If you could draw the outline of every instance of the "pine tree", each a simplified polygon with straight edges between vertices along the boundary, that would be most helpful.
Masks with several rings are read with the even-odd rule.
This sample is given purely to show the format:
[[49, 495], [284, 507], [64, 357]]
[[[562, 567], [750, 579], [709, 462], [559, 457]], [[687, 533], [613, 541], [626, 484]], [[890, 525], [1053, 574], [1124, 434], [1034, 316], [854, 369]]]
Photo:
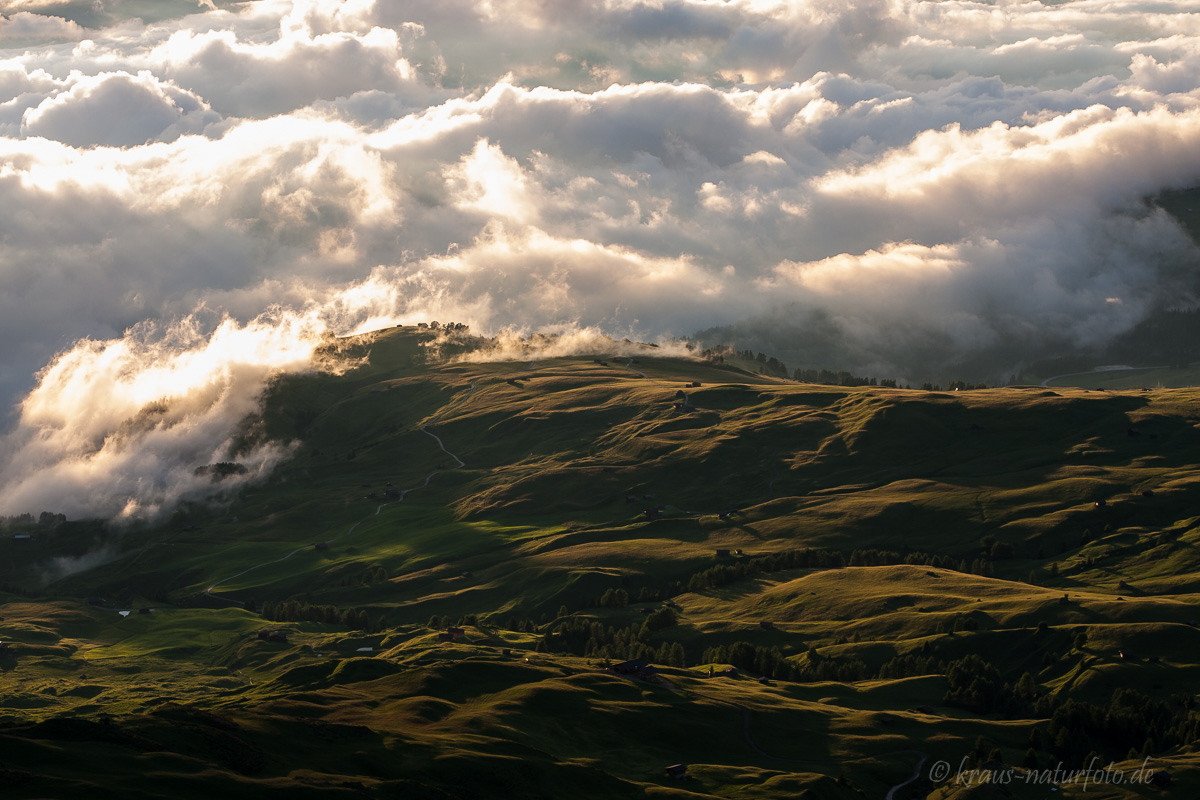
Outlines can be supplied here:
[[686, 666], [686, 654], [682, 644], [678, 642], [674, 642], [671, 647], [669, 661], [670, 666], [682, 668]]

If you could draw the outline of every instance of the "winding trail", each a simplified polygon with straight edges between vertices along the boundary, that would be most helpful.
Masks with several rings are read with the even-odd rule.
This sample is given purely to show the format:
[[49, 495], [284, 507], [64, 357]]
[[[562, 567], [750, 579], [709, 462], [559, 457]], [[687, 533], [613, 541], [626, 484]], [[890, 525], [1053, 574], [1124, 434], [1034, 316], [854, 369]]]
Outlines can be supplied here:
[[762, 757], [778, 761], [783, 761], [796, 764], [815, 764], [820, 763], [812, 760], [792, 759], [773, 755], [763, 750], [755, 743], [750, 734], [750, 709], [746, 706], [736, 702], [694, 692], [696, 696], [703, 697], [711, 701], [728, 705], [741, 710], [743, 717], [742, 733], [747, 745], [755, 752]]
[[928, 755], [920, 751], [902, 751], [895, 755], [910, 753], [919, 756], [918, 762], [914, 768], [913, 774], [906, 780], [891, 787], [883, 800], [894, 800], [896, 793], [907, 786], [917, 781], [921, 775], [921, 770], [928, 759]]
[[[205, 589], [204, 595], [209, 598], [244, 607], [246, 602], [213, 594], [220, 586], [261, 568], [284, 562], [299, 553], [312, 548], [311, 543], [296, 548], [279, 558], [257, 564], [213, 583]], [[465, 467], [465, 462], [455, 454], [447, 449], [440, 437], [428, 430], [428, 426], [433, 424], [450, 410], [467, 402], [477, 389], [477, 380], [472, 380], [468, 391], [465, 395], [450, 402], [420, 426], [418, 430], [436, 441], [440, 449], [457, 462], [453, 469]], [[427, 488], [433, 478], [445, 470], [438, 468], [429, 473], [420, 486], [402, 490], [395, 500], [379, 504], [371, 515], [354, 523], [344, 533], [324, 541], [329, 544], [350, 536], [362, 523], [375, 516], [379, 515], [384, 507], [402, 502], [409, 493], [421, 488]]]
[[1044, 387], [1053, 388], [1078, 388], [1069, 386], [1059, 387], [1051, 387], [1052, 382], [1064, 378], [1074, 377], [1087, 375], [1092, 376], [1110, 373], [1114, 374], [1119, 373], [1127, 373], [1170, 368], [1166, 366], [1132, 367], [1134, 366], [1119, 366], [1121, 367], [1097, 368], [1080, 372], [1068, 373], [1049, 377], [1042, 381], [1040, 385]]

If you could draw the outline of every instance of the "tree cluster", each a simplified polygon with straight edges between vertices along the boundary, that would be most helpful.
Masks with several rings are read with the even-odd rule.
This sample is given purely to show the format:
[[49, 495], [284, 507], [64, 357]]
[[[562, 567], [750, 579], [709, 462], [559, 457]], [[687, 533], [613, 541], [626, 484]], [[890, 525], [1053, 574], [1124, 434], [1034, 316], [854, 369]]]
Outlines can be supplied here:
[[793, 371], [791, 376], [793, 380], [804, 383], [848, 387], [873, 386], [881, 385], [895, 388], [895, 381], [890, 379], [879, 381], [873, 377], [867, 377], [857, 376], [848, 371], [842, 370], [836, 371], [825, 369], [797, 369]]
[[245, 465], [235, 462], [224, 461], [213, 464], [196, 467], [193, 472], [197, 476], [209, 476], [213, 482], [218, 482], [230, 477], [244, 475], [248, 473], [248, 469]]
[[36, 519], [31, 513], [24, 513], [13, 516], [0, 517], [0, 530], [31, 530], [35, 529], [46, 530], [51, 530], [58, 527], [66, 522], [66, 515], [43, 510]]
[[610, 588], [603, 593], [598, 602], [599, 607], [604, 608], [615, 608], [624, 607], [629, 604], [629, 596], [627, 591], [622, 588]]
[[1026, 671], [1015, 684], [1007, 682], [998, 669], [976, 653], [951, 662], [945, 671], [948, 688], [944, 702], [982, 714], [997, 714], [1007, 718], [1022, 717], [1050, 718], [1044, 739], [1040, 730], [1035, 731], [1026, 758], [1027, 766], [1037, 764], [1037, 751], [1047, 750], [1055, 760], [1070, 764], [1089, 764], [1095, 755], [1103, 763], [1148, 755], [1196, 742], [1200, 737], [1200, 715], [1191, 696], [1172, 698], [1151, 697], [1134, 689], [1117, 688], [1106, 702], [1096, 703], [1044, 694], [1032, 674]]
[[711, 664], [729, 664], [748, 673], [778, 680], [796, 682], [831, 681], [856, 681], [869, 677], [867, 665], [860, 659], [835, 659], [823, 657], [810, 650], [807, 663], [801, 664], [786, 657], [778, 646], [770, 647], [758, 646], [742, 641], [727, 645], [720, 645], [708, 648], [703, 652], [701, 662]]
[[365, 610], [353, 608], [341, 608], [331, 605], [306, 604], [293, 599], [281, 602], [267, 600], [263, 603], [259, 614], [266, 619], [279, 622], [292, 622], [305, 621], [338, 625], [355, 630], [374, 632], [378, 627], [370, 621]]
[[452, 322], [440, 323], [435, 320], [428, 323], [418, 323], [418, 327], [427, 327], [431, 330], [440, 330], [451, 333], [460, 332], [466, 332], [470, 330], [468, 324]]
[[685, 584], [688, 591], [693, 592], [726, 585], [751, 576], [791, 569], [807, 568], [834, 569], [846, 566], [845, 558], [840, 552], [815, 548], [801, 548], [744, 558], [732, 563], [720, 563], [692, 575]]
[[372, 564], [359, 573], [347, 576], [342, 582], [342, 586], [364, 586], [389, 580], [389, 574], [387, 568], [379, 564]]
[[1053, 698], [1047, 697], [1038, 706], [1039, 716], [1050, 716], [1047, 747], [1055, 757], [1066, 762], [1086, 763], [1088, 754], [1097, 754], [1105, 761], [1149, 755], [1196, 742], [1200, 737], [1200, 715], [1195, 708], [1195, 697], [1163, 699], [1151, 697], [1134, 689], [1120, 688], [1114, 691], [1108, 701], [1097, 704], [1070, 699], [1056, 703]]
[[580, 617], [568, 617], [561, 620], [539, 640], [536, 649], [540, 652], [566, 652], [591, 658], [624, 660], [643, 658], [665, 665], [681, 667], [686, 666], [686, 653], [681, 643], [663, 641], [656, 648], [650, 640], [654, 633], [674, 626], [678, 620], [674, 611], [664, 607], [649, 615], [642, 623], [618, 628]]

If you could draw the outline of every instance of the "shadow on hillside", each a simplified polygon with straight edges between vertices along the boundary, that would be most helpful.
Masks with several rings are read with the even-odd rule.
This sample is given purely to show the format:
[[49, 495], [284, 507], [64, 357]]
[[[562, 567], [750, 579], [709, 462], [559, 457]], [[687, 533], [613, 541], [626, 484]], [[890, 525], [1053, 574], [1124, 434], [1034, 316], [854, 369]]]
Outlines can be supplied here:
[[752, 525], [744, 523], [740, 523], [733, 526], [737, 530], [743, 532], [756, 539], [760, 540], [764, 540], [768, 538], [761, 533]]
[[[859, 417], [839, 433], [847, 447], [834, 471], [853, 470], [861, 481], [863, 467], [874, 468], [880, 481], [902, 473], [907, 477], [931, 477], [953, 473], [959, 482], [969, 486], [971, 475], [993, 481], [997, 474], [1053, 471], [1069, 461], [1103, 466], [1114, 460], [1125, 464], [1131, 455], [1168, 450], [1176, 434], [1190, 434], [1190, 426], [1182, 419], [1152, 417], [1133, 422], [1131, 416], [1151, 403], [1147, 397], [1123, 395], [1062, 396], [1050, 391], [1034, 392], [1017, 392], [1007, 404], [973, 405], [971, 393], [898, 397], [878, 406], [857, 408], [847, 405], [842, 414], [848, 420]], [[806, 465], [818, 485], [829, 483], [831, 462], [825, 457]]]

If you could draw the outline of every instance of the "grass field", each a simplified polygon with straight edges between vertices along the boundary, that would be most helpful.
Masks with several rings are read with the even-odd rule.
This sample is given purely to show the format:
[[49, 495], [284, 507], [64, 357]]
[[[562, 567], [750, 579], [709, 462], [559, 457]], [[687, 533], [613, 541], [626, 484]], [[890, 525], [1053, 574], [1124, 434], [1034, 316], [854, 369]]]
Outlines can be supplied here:
[[[433, 333], [408, 327], [341, 342], [340, 352], [361, 362], [347, 373], [281, 376], [243, 437], [292, 442], [293, 457], [225, 506], [189, 504], [164, 523], [117, 530], [91, 520], [36, 530], [32, 541], [0, 540], [1, 776], [11, 797], [250, 797], [882, 797], [920, 770], [896, 797], [1194, 797], [1200, 784], [1196, 687], [1200, 674], [1200, 390], [1036, 387], [946, 392], [802, 385], [698, 360], [664, 357], [653, 348], [509, 362], [468, 360], [481, 342], [463, 337], [429, 358]], [[1132, 769], [1145, 762], [1170, 776], [1170, 786], [1027, 782], [1033, 764], [1077, 766], [1092, 756]], [[660, 667], [652, 681], [615, 674], [605, 666], [639, 654]], [[961, 779], [960, 766], [985, 767], [1011, 780], [1002, 788]], [[96, 564], [56, 580], [50, 564], [67, 557]], [[687, 779], [667, 777], [666, 765], [687, 763]], [[939, 761], [954, 765], [949, 779], [930, 771]]]
[[1074, 387], [1093, 390], [1114, 390], [1121, 391], [1146, 389], [1183, 388], [1200, 386], [1200, 366], [1188, 367], [1153, 367], [1118, 369], [1104, 369], [1055, 377], [1048, 380], [1047, 385], [1053, 387]]

